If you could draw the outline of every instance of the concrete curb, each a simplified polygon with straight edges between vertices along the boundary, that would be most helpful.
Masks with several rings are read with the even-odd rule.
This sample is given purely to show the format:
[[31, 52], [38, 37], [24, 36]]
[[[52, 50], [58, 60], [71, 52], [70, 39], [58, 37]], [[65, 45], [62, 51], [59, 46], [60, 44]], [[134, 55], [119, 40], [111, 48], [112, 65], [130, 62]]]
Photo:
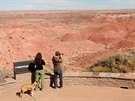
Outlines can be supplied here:
[[1, 82], [0, 85], [1, 86], [14, 83], [16, 82], [16, 80], [12, 78], [7, 78], [3, 81], [5, 82]]
[[89, 78], [93, 77], [102, 78], [111, 78], [122, 79], [126, 79], [124, 80], [128, 79], [135, 80], [135, 73], [106, 73], [92, 72], [65, 72], [63, 76], [66, 77], [85, 77]]
[[[66, 72], [64, 73], [63, 74], [63, 78], [75, 78], [73, 77], [78, 78], [112, 78], [126, 80], [131, 80], [135, 81], [135, 73], [105, 73], [91, 72]], [[0, 82], [0, 86], [1, 86], [14, 83], [16, 82], [16, 80], [12, 78], [6, 78], [4, 82]], [[47, 76], [46, 74], [45, 79], [50, 79], [50, 76]]]

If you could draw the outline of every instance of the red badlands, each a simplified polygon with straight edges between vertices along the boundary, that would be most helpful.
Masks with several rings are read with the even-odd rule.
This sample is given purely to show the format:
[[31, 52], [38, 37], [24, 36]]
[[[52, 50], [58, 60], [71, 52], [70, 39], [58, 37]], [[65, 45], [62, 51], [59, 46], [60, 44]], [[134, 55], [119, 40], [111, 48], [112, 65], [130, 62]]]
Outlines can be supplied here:
[[71, 71], [75, 70], [76, 71], [83, 70], [84, 66], [92, 63], [101, 57], [105, 54], [113, 53], [121, 49], [125, 50], [131, 48], [135, 48], [135, 15], [133, 10], [106, 11], [91, 11], [86, 11], [20, 11], [4, 12], [0, 12], [0, 60], [1, 58], [0, 64], [0, 68], [6, 68], [13, 69], [13, 61], [21, 61], [34, 59], [35, 54], [38, 52], [42, 53], [45, 60], [49, 63], [56, 50], [58, 50], [64, 53], [64, 64], [67, 70]]

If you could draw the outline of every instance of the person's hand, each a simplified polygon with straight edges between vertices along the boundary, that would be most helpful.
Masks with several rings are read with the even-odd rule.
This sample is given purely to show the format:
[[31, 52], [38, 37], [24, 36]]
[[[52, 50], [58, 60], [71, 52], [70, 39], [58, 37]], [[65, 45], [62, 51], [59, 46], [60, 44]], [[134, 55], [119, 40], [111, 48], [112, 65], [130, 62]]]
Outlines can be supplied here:
[[45, 70], [45, 65], [41, 65], [43, 66], [43, 70]]
[[62, 55], [59, 56], [62, 57]]

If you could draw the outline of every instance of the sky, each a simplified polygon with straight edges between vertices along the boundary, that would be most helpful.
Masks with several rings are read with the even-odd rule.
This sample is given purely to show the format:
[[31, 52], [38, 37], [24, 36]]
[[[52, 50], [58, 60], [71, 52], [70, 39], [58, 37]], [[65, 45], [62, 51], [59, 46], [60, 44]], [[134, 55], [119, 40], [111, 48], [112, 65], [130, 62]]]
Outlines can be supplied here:
[[135, 9], [135, 0], [0, 0], [0, 11], [11, 10], [92, 10], [90, 9], [94, 10], [111, 9]]

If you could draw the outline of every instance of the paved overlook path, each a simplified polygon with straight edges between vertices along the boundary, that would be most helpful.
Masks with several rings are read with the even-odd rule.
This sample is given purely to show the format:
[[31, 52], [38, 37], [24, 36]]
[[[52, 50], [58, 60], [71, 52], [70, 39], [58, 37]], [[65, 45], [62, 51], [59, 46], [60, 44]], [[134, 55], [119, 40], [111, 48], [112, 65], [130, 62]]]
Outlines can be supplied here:
[[49, 79], [45, 79], [45, 89], [42, 93], [42, 91], [39, 91], [35, 92], [35, 94], [34, 98], [26, 94], [25, 93], [22, 99], [17, 96], [16, 95], [17, 91], [18, 92], [21, 85], [27, 83], [31, 81], [27, 78], [31, 76], [28, 74], [22, 75], [18, 75], [16, 83], [0, 86], [0, 101], [135, 101], [135, 89], [123, 89], [115, 87], [99, 87], [95, 86], [81, 85], [73, 85], [65, 83], [63, 88], [61, 89], [57, 88], [57, 89], [50, 88], [49, 85], [50, 80]]

